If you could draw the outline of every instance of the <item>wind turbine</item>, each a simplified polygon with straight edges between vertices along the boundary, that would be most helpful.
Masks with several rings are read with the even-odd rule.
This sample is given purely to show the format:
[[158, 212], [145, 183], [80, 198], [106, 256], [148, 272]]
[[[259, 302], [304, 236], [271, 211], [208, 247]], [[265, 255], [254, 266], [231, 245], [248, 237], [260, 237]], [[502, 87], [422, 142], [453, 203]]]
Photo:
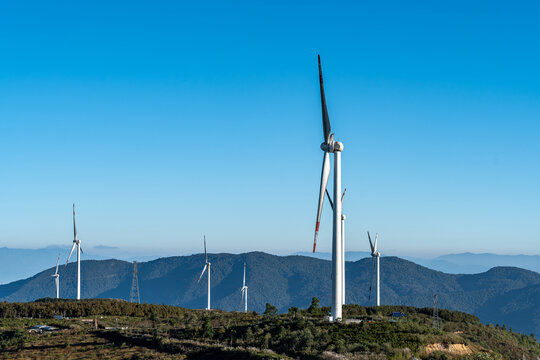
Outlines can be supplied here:
[[211, 264], [208, 260], [208, 258], [206, 248], [206, 240], [204, 235], [204, 241], [205, 261], [205, 265], [201, 274], [198, 280], [199, 283], [207, 268], [208, 270], [208, 279], [207, 300], [207, 306], [206, 310], [210, 310], [211, 309], [210, 305], [211, 291], [211, 278], [210, 280], [211, 274]]
[[368, 238], [370, 243], [371, 251], [371, 255], [374, 261], [376, 257], [377, 266], [376, 273], [377, 271], [376, 294], [376, 306], [380, 306], [380, 254], [377, 250], [378, 234], [376, 234], [375, 240], [373, 244], [372, 240], [368, 231]]
[[54, 274], [50, 276], [54, 277], [56, 288], [56, 297], [58, 300], [59, 296], [59, 278], [58, 269], [59, 265], [60, 253], [58, 256], [56, 268], [55, 274]]
[[[342, 213], [341, 218], [341, 250], [342, 272], [342, 303], [344, 306], [346, 302], [345, 299], [345, 225], [346, 215]], [[327, 189], [326, 194], [331, 207], [333, 210], [333, 203]], [[345, 188], [341, 197], [342, 204], [343, 203], [343, 199], [347, 189]]]
[[73, 204], [73, 219], [74, 237], [73, 244], [65, 265], [66, 267], [72, 254], [76, 246], [77, 246], [77, 300], [80, 300], [80, 283], [81, 285], [80, 276], [80, 255], [82, 251], [83, 253], [81, 246], [81, 240], [77, 238], [77, 232], [75, 220], [75, 204]]
[[243, 287], [241, 288], [242, 298], [242, 302], [244, 302], [244, 312], [247, 312], [247, 296], [248, 288], [246, 285], [245, 275], [246, 273], [246, 265], [244, 262], [243, 284]]
[[341, 178], [341, 153], [344, 147], [342, 143], [334, 140], [334, 135], [331, 131], [324, 91], [320, 56], [318, 56], [319, 76], [321, 99], [324, 141], [320, 147], [324, 152], [317, 214], [314, 241], [313, 252], [315, 252], [325, 192], [330, 174], [329, 153], [334, 153], [334, 185], [333, 198], [334, 198], [333, 211], [332, 261], [332, 321], [340, 321], [342, 317], [343, 291], [343, 274], [344, 270], [343, 265], [344, 261], [343, 256], [342, 231], [341, 227], [342, 217]]

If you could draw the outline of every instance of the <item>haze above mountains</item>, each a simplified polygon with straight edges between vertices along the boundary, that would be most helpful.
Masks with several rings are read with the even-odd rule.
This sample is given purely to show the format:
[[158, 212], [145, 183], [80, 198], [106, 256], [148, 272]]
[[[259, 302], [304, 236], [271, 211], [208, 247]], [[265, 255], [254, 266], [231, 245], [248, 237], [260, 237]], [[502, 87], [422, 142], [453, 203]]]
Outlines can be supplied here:
[[[381, 257], [381, 304], [399, 304], [431, 308], [434, 294], [438, 294], [440, 307], [475, 314], [485, 323], [504, 324], [523, 334], [540, 333], [540, 273], [513, 267], [496, 267], [478, 274], [448, 274], [430, 269], [397, 257]], [[243, 263], [247, 263], [247, 285], [250, 289], [248, 309], [262, 312], [267, 301], [283, 312], [292, 306], [306, 308], [315, 295], [325, 307], [330, 304], [330, 279], [331, 263], [326, 260], [302, 256], [278, 256], [257, 252], [243, 254], [210, 254], [209, 259], [212, 263], [212, 307], [227, 310], [240, 310]], [[168, 257], [140, 263], [138, 267], [141, 302], [175, 305], [190, 308], [204, 308], [206, 304], [206, 282], [196, 283], [204, 262], [204, 255]], [[112, 298], [129, 299], [133, 265], [129, 262], [118, 260], [86, 260], [81, 262], [82, 272], [82, 298]], [[54, 267], [49, 268], [29, 278], [0, 286], [0, 300], [13, 302], [28, 301], [56, 295], [52, 275]], [[353, 262], [346, 262], [346, 274], [347, 303], [373, 305], [374, 299], [370, 292], [372, 260], [366, 258]], [[76, 264], [71, 263], [60, 269], [60, 296], [72, 299], [75, 295], [76, 275]]]

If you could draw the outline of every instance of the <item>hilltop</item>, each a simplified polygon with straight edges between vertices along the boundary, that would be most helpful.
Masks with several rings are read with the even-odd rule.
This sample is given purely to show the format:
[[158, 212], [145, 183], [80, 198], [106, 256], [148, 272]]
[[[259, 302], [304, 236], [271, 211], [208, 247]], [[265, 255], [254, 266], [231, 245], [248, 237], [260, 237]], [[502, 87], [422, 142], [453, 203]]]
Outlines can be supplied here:
[[[162, 305], [135, 304], [117, 300], [91, 300], [71, 301], [46, 299], [30, 303], [0, 303], [0, 359], [38, 358], [43, 359], [94, 359], [98, 358], [117, 359], [410, 359], [414, 356], [421, 359], [460, 359], [464, 360], [534, 359], [540, 355], [540, 345], [534, 337], [518, 334], [498, 327], [484, 325], [474, 316], [461, 312], [441, 310], [439, 329], [433, 327], [431, 309], [400, 306], [365, 307], [354, 305], [344, 306], [344, 323], [328, 323], [323, 318], [328, 309], [318, 307], [318, 299], [313, 299], [308, 309], [290, 308], [286, 314], [276, 315], [277, 309], [270, 304], [266, 305], [265, 314], [194, 310]], [[38, 324], [45, 324], [55, 327], [57, 331], [29, 334], [28, 329]], [[65, 319], [51, 319], [54, 314], [63, 314]]]
[[[537, 296], [540, 283], [540, 273], [511, 267], [497, 267], [483, 273], [470, 275], [455, 275], [435, 271], [396, 257], [381, 257], [381, 300], [383, 305], [405, 305], [419, 307], [431, 307], [434, 293], [438, 294], [440, 307], [475, 314], [486, 323], [505, 325], [525, 334], [540, 334], [540, 296]], [[330, 277], [331, 265], [329, 261], [301, 256], [280, 257], [259, 252], [242, 254], [211, 254], [212, 270], [212, 307], [229, 311], [240, 310], [243, 263], [247, 263], [247, 284], [249, 288], [249, 309], [259, 312], [264, 311], [267, 301], [276, 306], [280, 312], [285, 312], [292, 306], [303, 308], [309, 306], [312, 297], [318, 297], [323, 305], [330, 305]], [[138, 264], [140, 293], [142, 302], [180, 306], [194, 309], [206, 307], [206, 283], [197, 283], [204, 260], [202, 254], [188, 256], [168, 257]], [[129, 299], [132, 274], [132, 264], [126, 261], [114, 260], [82, 260], [82, 298], [106, 298]], [[30, 278], [0, 286], [0, 301], [23, 302], [54, 296], [54, 283], [50, 276], [54, 271], [53, 267]], [[364, 259], [354, 262], [346, 262], [347, 303], [374, 305], [374, 300], [369, 294], [372, 265], [371, 259]], [[75, 294], [76, 264], [70, 263], [65, 269], [61, 268], [60, 276], [61, 297], [73, 298]]]

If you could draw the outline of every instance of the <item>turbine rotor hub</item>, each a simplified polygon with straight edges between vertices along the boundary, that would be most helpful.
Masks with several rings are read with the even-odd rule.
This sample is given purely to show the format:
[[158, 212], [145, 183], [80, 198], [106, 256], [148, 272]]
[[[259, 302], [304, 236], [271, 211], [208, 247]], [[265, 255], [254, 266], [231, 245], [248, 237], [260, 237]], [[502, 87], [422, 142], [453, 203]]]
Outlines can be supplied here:
[[322, 150], [331, 153], [333, 153], [337, 151], [342, 152], [344, 147], [342, 143], [338, 141], [334, 141], [333, 138], [329, 143], [323, 142], [320, 147], [321, 147]]

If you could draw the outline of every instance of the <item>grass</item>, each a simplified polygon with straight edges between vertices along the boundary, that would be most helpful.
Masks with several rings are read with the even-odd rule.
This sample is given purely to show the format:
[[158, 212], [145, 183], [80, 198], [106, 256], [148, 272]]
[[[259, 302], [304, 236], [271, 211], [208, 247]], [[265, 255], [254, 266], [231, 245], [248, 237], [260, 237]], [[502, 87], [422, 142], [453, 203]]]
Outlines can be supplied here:
[[48, 334], [30, 334], [26, 336], [22, 346], [14, 346], [0, 351], [0, 359], [183, 359], [183, 356], [172, 356], [168, 354], [161, 354], [155, 350], [139, 346], [128, 346], [110, 341], [93, 332], [83, 332], [68, 329], [57, 332]]

